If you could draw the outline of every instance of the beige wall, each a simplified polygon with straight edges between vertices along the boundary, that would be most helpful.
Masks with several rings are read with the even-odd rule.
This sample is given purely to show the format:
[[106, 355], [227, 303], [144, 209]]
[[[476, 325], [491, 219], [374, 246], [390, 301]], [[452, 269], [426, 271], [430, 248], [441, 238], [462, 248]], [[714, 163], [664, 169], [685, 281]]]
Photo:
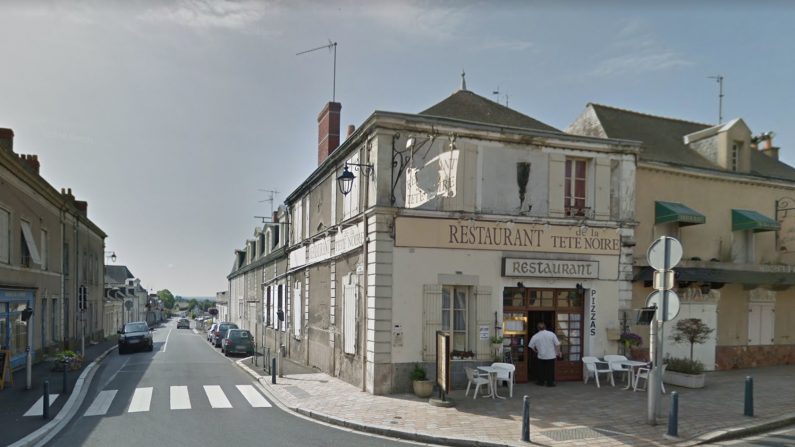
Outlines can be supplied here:
[[[655, 228], [655, 201], [679, 202], [706, 216], [706, 224], [681, 227], [679, 237], [684, 249], [683, 260], [698, 257], [705, 261], [715, 258], [723, 262], [731, 262], [732, 245], [736, 238], [743, 238], [743, 232], [731, 232], [731, 209], [753, 210], [771, 218], [775, 218], [775, 201], [795, 193], [795, 188], [736, 180], [724, 175], [720, 179], [707, 175], [693, 175], [681, 172], [673, 173], [640, 165], [637, 171], [637, 187], [636, 218], [639, 223], [635, 233], [637, 242], [635, 255], [640, 264], [645, 264], [645, 253], [651, 241], [662, 235], [660, 226]], [[775, 248], [776, 232], [755, 233], [756, 261], [761, 264], [795, 264], [795, 253], [780, 253]]]

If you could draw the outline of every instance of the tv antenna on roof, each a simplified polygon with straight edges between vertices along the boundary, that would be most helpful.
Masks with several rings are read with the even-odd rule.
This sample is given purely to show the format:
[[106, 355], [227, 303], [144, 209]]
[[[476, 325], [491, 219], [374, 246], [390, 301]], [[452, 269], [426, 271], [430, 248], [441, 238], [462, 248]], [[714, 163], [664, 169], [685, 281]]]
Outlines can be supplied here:
[[719, 124], [723, 123], [722, 122], [722, 103], [724, 95], [723, 90], [723, 86], [724, 76], [719, 74], [715, 76], [708, 76], [709, 79], [715, 79], [719, 85]]
[[268, 193], [268, 197], [265, 199], [257, 201], [260, 203], [267, 202], [271, 203], [270, 204], [270, 213], [272, 216], [273, 212], [275, 199], [275, 197], [280, 192], [276, 190], [258, 189], [258, 191], [264, 192]]
[[335, 102], [336, 75], [336, 52], [337, 42], [332, 42], [329, 38], [329, 43], [326, 45], [296, 53], [296, 55], [300, 55], [316, 51], [322, 49], [326, 48], [330, 51], [334, 50], [333, 51], [333, 64], [332, 95], [332, 102]]
[[[500, 87], [498, 86], [496, 90], [492, 91], [492, 94], [496, 96], [497, 97], [496, 101], [499, 105], [500, 103], [499, 99], [500, 97]], [[507, 93], [504, 95], [505, 99], [505, 106], [508, 107], [509, 101], [509, 96]]]

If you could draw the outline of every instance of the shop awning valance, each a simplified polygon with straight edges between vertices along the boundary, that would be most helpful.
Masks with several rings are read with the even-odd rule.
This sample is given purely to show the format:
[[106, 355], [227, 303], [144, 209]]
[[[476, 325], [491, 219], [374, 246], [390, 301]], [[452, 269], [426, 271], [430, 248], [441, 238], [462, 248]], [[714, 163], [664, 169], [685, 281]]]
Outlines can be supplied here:
[[[764, 286], [791, 286], [795, 285], [795, 273], [775, 272], [766, 272], [717, 268], [684, 267], [674, 269], [677, 282], [723, 283], [730, 284], [742, 284]], [[634, 281], [652, 281], [654, 270], [652, 267], [637, 267], [635, 272]]]
[[774, 220], [755, 211], [750, 210], [732, 209], [732, 231], [751, 230], [755, 232], [772, 231], [777, 231], [781, 226]]
[[658, 224], [672, 222], [678, 222], [681, 226], [703, 224], [706, 222], [705, 216], [681, 203], [673, 202], [655, 201], [655, 223]]

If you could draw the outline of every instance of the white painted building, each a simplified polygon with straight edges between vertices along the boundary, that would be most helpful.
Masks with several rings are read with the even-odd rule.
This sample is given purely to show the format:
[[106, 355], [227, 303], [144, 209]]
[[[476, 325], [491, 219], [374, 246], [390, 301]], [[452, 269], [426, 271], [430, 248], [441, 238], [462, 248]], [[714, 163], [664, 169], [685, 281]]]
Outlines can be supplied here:
[[[286, 200], [289, 216], [285, 295], [286, 348], [290, 359], [313, 366], [376, 394], [407, 390], [414, 363], [424, 364], [432, 377], [435, 373], [435, 331], [448, 330], [456, 359], [452, 363], [453, 383], [463, 383], [463, 365], [491, 363], [495, 356], [515, 362], [519, 381], [531, 380], [536, 370], [526, 346], [537, 321], [545, 321], [563, 341], [564, 357], [556, 366], [559, 380], [581, 380], [581, 356], [617, 352], [617, 343], [608, 338], [609, 329], [619, 330], [619, 312], [630, 307], [634, 234], [634, 178], [639, 142], [572, 136], [473, 93], [463, 88], [419, 115], [376, 111], [339, 146], [333, 137], [339, 134], [339, 104], [329, 103], [319, 117], [319, 166]], [[336, 178], [346, 169], [355, 175], [350, 192], [342, 195]], [[230, 284], [230, 309], [239, 295], [233, 280]], [[491, 345], [493, 336], [505, 336], [502, 349]]]

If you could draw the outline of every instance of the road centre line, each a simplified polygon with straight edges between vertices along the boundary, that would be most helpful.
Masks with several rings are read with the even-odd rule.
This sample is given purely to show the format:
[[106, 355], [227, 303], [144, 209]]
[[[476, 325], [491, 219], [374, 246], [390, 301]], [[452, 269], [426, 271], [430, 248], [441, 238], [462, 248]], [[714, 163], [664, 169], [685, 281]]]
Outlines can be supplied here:
[[168, 334], [167, 335], [165, 342], [163, 346], [163, 349], [160, 351], [158, 352], [165, 352], [167, 347], [168, 340], [172, 331], [172, 329], [170, 329]]

